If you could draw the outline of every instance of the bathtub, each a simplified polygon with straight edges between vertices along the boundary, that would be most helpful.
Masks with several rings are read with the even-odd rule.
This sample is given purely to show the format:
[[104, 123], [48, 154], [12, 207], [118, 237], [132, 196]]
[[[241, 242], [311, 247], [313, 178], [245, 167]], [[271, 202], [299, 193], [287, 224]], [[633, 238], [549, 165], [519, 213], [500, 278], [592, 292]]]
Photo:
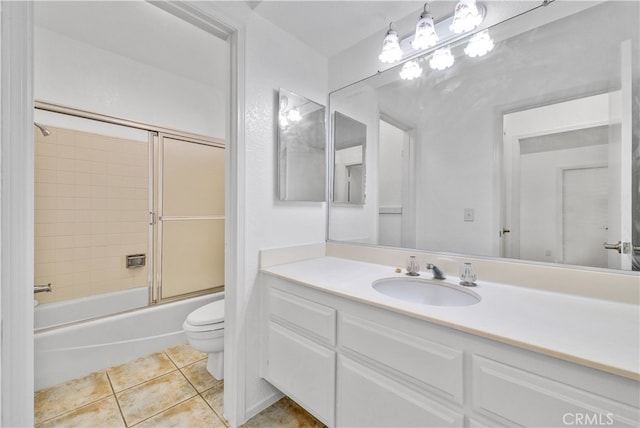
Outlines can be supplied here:
[[34, 308], [34, 329], [36, 333], [40, 330], [70, 323], [146, 307], [148, 303], [148, 287], [144, 286], [126, 290], [50, 303], [40, 304]]
[[[48, 329], [44, 324], [34, 333], [34, 386], [36, 391], [83, 375], [115, 365], [186, 342], [186, 337], [182, 329], [182, 323], [190, 312], [201, 306], [224, 297], [224, 293], [220, 292], [136, 310], [130, 312]], [[60, 308], [69, 313], [75, 312], [71, 301]], [[78, 305], [87, 303], [85, 299], [76, 299], [84, 301]], [[82, 308], [76, 308], [81, 314]], [[60, 319], [52, 314], [53, 319]]]

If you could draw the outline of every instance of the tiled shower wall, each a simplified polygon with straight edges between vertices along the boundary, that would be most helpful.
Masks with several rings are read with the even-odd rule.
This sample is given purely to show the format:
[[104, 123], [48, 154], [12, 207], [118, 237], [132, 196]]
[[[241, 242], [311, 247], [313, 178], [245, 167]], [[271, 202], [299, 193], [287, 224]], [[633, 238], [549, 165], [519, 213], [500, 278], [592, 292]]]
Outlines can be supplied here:
[[128, 289], [147, 285], [147, 267], [126, 269], [126, 255], [148, 252], [148, 209], [149, 176], [148, 143], [104, 136], [71, 130], [48, 127], [53, 133], [46, 137], [36, 130], [35, 191], [35, 284], [52, 283], [53, 292], [36, 294], [38, 301], [44, 303]]

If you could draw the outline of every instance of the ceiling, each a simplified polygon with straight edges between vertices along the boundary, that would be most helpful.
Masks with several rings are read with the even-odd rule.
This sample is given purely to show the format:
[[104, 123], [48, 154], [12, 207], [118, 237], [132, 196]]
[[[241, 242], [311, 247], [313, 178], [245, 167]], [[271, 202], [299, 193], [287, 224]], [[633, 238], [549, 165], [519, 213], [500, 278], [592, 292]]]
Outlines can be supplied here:
[[[144, 1], [34, 1], [34, 21], [35, 25], [78, 41], [90, 44], [99, 48], [205, 84], [215, 86], [220, 83], [214, 77], [228, 74], [228, 63], [220, 58], [228, 58], [228, 43]], [[40, 48], [36, 42], [36, 49]]]
[[[211, 85], [211, 75], [218, 75], [218, 68], [227, 66], [218, 57], [226, 55], [227, 43], [193, 26], [142, 0], [123, 1], [34, 1], [34, 21], [37, 26], [147, 64]], [[391, 21], [396, 22], [409, 15], [418, 15], [424, 5], [424, 1], [384, 0], [345, 0], [339, 1], [279, 0], [249, 1], [245, 0], [225, 4], [233, 9], [249, 9], [301, 41], [321, 54], [330, 57], [379, 32], [382, 40], [384, 30]], [[434, 16], [451, 11], [455, 5], [455, 0], [436, 0], [429, 3]], [[212, 55], [201, 55], [202, 52], [211, 52], [212, 43], [215, 49]]]
[[[142, 0], [124, 1], [34, 1], [34, 19], [37, 26], [159, 68], [205, 83], [211, 84], [212, 75], [219, 75], [218, 71], [224, 72], [225, 63], [219, 60], [221, 55], [226, 55], [227, 44], [214, 36]], [[233, 2], [225, 2], [227, 8], [252, 11], [298, 39], [322, 55], [330, 57], [377, 33], [383, 38], [385, 28], [392, 22], [397, 23], [406, 17], [406, 22], [417, 20], [425, 1], [385, 0], [330, 0], [326, 1], [310, 0], [272, 0], [254, 1], [242, 0]], [[433, 0], [428, 3], [434, 18], [451, 15], [457, 0]], [[495, 5], [526, 2], [495, 1]], [[205, 56], [202, 52], [212, 53]]]
[[[330, 57], [366, 38], [377, 32], [382, 31], [392, 21], [396, 22], [410, 14], [416, 14], [416, 21], [425, 1], [363, 1], [359, 0], [345, 1], [292, 1], [266, 0], [264, 1], [246, 1], [253, 11], [294, 36], [323, 55]], [[455, 3], [451, 1], [441, 1], [437, 3], [446, 3], [447, 8], [452, 9]], [[436, 13], [437, 5], [430, 3], [432, 12]], [[384, 37], [383, 31], [379, 37]]]

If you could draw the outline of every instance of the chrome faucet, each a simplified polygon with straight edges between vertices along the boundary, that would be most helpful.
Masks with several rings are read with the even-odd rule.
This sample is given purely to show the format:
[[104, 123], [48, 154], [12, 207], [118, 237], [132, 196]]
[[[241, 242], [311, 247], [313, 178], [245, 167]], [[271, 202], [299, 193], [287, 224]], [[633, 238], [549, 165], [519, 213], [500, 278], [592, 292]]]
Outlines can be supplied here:
[[50, 283], [46, 285], [34, 285], [34, 293], [47, 292], [51, 292], [52, 290], [51, 283]]
[[430, 263], [426, 265], [426, 269], [428, 270], [432, 270], [433, 272], [433, 279], [436, 279], [441, 280], [446, 279], [442, 271], [435, 265]]

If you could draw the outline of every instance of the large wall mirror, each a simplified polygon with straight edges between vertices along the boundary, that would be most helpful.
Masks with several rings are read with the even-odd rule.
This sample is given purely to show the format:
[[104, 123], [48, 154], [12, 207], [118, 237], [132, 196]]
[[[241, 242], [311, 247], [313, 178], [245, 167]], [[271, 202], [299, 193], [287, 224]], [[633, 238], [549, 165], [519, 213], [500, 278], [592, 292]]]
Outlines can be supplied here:
[[326, 140], [325, 107], [306, 98], [281, 88], [279, 92], [278, 127], [278, 199], [285, 201], [325, 201], [326, 167]]
[[[361, 210], [349, 210], [337, 203], [329, 207], [329, 239], [469, 255], [506, 258], [628, 271], [640, 269], [640, 135], [640, 37], [640, 3], [628, 1], [598, 2], [551, 2], [488, 28], [495, 44], [493, 50], [478, 58], [465, 55], [466, 39], [450, 44], [456, 62], [446, 70], [433, 70], [429, 65], [433, 51], [415, 60], [424, 71], [414, 80], [401, 80], [398, 66], [330, 94], [330, 112], [339, 111], [364, 124], [367, 130], [367, 198]], [[500, 2], [483, 2], [488, 12]]]

